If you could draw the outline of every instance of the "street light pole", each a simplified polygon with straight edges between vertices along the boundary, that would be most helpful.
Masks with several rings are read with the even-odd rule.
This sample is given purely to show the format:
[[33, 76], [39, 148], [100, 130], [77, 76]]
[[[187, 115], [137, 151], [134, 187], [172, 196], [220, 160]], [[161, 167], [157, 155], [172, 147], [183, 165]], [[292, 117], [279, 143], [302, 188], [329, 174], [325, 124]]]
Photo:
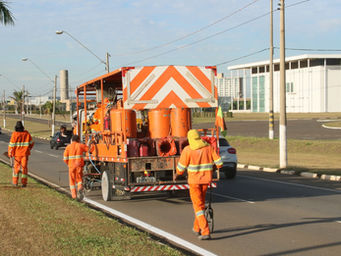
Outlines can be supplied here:
[[269, 73], [269, 139], [272, 140], [274, 139], [274, 121], [273, 102], [273, 0], [270, 0], [270, 54]]
[[97, 55], [81, 42], [73, 36], [68, 32], [64, 30], [57, 30], [55, 33], [58, 35], [64, 34], [64, 33], [71, 37], [71, 38], [79, 44], [94, 56], [102, 63], [105, 64], [106, 68], [106, 70], [109, 74], [109, 57], [111, 57], [109, 53], [107, 51], [106, 56], [106, 61], [103, 60]]
[[5, 90], [3, 90], [3, 127], [6, 128], [6, 101]]
[[286, 110], [286, 81], [285, 58], [285, 5], [284, 0], [280, 0], [280, 131], [279, 129], [280, 137], [279, 145], [280, 149], [280, 168], [287, 168], [287, 132], [286, 127], [287, 129]]
[[55, 74], [54, 84], [53, 99], [53, 105], [52, 120], [52, 137], [55, 133], [55, 121], [56, 99], [56, 93], [57, 81], [57, 77]]
[[22, 91], [23, 95], [22, 93], [21, 106], [21, 121], [23, 124], [23, 126], [25, 122], [24, 117], [25, 97], [25, 87], [23, 84]]
[[52, 120], [52, 136], [54, 135], [55, 129], [55, 116], [56, 92], [57, 82], [57, 78], [56, 74], [55, 77], [54, 81], [50, 78], [48, 74], [47, 74], [36, 64], [31, 60], [28, 58], [22, 58], [22, 61], [28, 61], [32, 64], [42, 73], [53, 83], [54, 83], [54, 88], [53, 103], [53, 107]]

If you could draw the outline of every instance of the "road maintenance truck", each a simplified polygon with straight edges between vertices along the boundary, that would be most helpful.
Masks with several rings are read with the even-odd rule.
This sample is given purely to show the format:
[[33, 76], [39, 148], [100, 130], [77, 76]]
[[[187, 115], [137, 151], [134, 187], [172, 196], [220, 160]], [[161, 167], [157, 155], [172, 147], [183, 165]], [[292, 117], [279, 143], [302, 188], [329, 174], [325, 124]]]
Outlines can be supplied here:
[[[217, 88], [215, 84], [216, 67], [192, 66], [161, 66], [123, 67], [111, 72], [95, 78], [80, 85], [75, 90], [77, 102], [77, 113], [74, 132], [80, 136], [82, 141], [95, 148], [85, 156], [84, 179], [84, 187], [90, 190], [95, 182], [99, 181], [104, 201], [128, 199], [135, 193], [148, 192], [185, 190], [189, 188], [185, 178], [181, 180], [175, 180], [177, 162], [184, 147], [188, 145], [187, 132], [192, 127], [191, 118], [191, 112], [193, 108], [217, 108]], [[219, 138], [219, 132], [217, 127], [202, 131], [207, 141], [217, 148], [216, 138]], [[220, 178], [218, 170], [214, 176], [216, 181]]]

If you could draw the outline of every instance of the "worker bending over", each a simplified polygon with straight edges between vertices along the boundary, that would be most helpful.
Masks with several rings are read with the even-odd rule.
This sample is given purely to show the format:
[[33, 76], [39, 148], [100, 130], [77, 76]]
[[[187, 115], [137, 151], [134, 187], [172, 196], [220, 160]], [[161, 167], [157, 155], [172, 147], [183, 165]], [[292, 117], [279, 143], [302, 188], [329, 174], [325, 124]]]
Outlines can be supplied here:
[[204, 214], [205, 206], [205, 198], [208, 187], [212, 180], [213, 167], [222, 168], [223, 163], [220, 157], [212, 147], [201, 139], [197, 130], [190, 130], [187, 135], [189, 143], [189, 145], [185, 147], [181, 154], [177, 167], [177, 175], [182, 175], [187, 168], [188, 180], [191, 201], [192, 201], [195, 214], [195, 218], [193, 228], [193, 232], [197, 235], [200, 240], [206, 240], [211, 239], [208, 223]]
[[8, 155], [10, 158], [14, 157], [14, 168], [12, 180], [12, 184], [15, 186], [18, 186], [18, 181], [20, 169], [22, 169], [22, 175], [21, 179], [22, 187], [27, 187], [27, 182], [28, 168], [27, 168], [30, 152], [34, 145], [34, 143], [30, 134], [28, 131], [24, 130], [24, 127], [21, 121], [17, 121], [15, 128], [15, 131], [12, 133], [8, 147]]
[[87, 145], [80, 143], [80, 137], [77, 135], [73, 135], [71, 142], [66, 148], [64, 152], [64, 156], [63, 161], [68, 165], [69, 169], [69, 182], [72, 198], [77, 198], [76, 184], [77, 184], [78, 196], [79, 199], [82, 200], [84, 196], [84, 191], [82, 182], [83, 174], [83, 169], [84, 163], [83, 154], [89, 150], [89, 148]]

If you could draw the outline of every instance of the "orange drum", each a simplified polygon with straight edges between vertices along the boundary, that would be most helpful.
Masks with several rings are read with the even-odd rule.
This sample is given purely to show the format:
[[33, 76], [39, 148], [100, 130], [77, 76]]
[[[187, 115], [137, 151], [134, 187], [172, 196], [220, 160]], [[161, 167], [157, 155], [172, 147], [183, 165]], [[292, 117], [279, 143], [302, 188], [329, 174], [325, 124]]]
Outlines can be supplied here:
[[149, 128], [150, 137], [153, 138], [159, 138], [166, 137], [169, 135], [170, 131], [170, 110], [168, 109], [153, 109], [148, 112]]
[[171, 130], [172, 136], [179, 137], [187, 137], [187, 133], [191, 128], [191, 110], [188, 108], [175, 108], [171, 109]]
[[114, 132], [124, 132], [123, 129], [124, 123], [123, 123], [125, 120], [125, 130], [126, 136], [132, 138], [136, 138], [137, 136], [136, 118], [136, 114], [134, 110], [116, 109], [111, 109], [110, 112], [110, 117], [111, 131]]

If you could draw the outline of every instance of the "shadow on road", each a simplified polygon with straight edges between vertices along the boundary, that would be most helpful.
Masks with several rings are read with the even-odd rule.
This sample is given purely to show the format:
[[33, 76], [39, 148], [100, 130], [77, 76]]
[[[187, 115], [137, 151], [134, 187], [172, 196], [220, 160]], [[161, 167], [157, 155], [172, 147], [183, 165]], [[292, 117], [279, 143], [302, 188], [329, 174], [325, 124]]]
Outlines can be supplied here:
[[[261, 224], [250, 226], [243, 227], [239, 227], [224, 229], [219, 229], [215, 231], [214, 232], [215, 236], [211, 239], [214, 240], [218, 240], [231, 238], [243, 236], [257, 233], [264, 232], [277, 229], [292, 227], [298, 226], [315, 224], [322, 223], [332, 223], [341, 220], [341, 217], [334, 217], [332, 218], [304, 218], [305, 221], [287, 223], [279, 224]], [[233, 234], [224, 235], [228, 233], [235, 233]], [[223, 234], [220, 236], [218, 235]]]

